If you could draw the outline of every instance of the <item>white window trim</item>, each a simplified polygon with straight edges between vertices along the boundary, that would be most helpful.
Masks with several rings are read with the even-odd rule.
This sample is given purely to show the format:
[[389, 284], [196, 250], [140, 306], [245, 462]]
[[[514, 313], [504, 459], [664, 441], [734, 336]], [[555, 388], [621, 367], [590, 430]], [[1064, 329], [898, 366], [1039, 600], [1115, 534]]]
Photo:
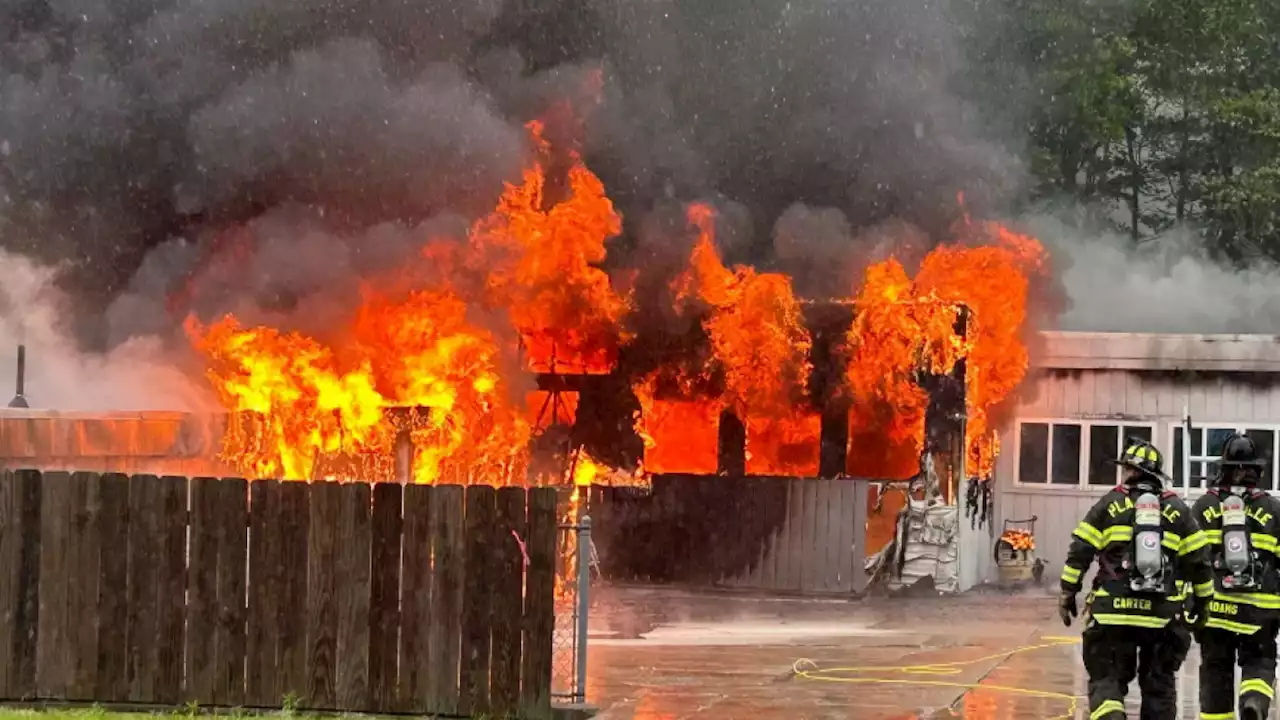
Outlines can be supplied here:
[[[1117, 427], [1122, 434], [1124, 428], [1146, 428], [1150, 430], [1153, 442], [1158, 442], [1158, 421], [1103, 418], [1082, 419], [1078, 418], [1019, 418], [1015, 420], [1013, 427], [1013, 455], [1014, 485], [1020, 490], [1037, 490], [1045, 492], [1058, 492], [1073, 490], [1083, 493], [1100, 493], [1115, 486], [1105, 485], [1092, 485], [1088, 483], [1088, 460], [1091, 448], [1091, 428], [1095, 426]], [[1037, 483], [1024, 483], [1021, 479], [1021, 428], [1023, 424], [1045, 424], [1049, 426], [1048, 449], [1046, 460], [1046, 480], [1052, 477], [1053, 441], [1053, 425], [1075, 425], [1081, 428], [1079, 475], [1075, 484]], [[1122, 447], [1126, 439], [1122, 435], [1118, 444]], [[1173, 454], [1158, 447], [1169, 458]], [[1266, 429], [1260, 425], [1254, 429]]]
[[[1208, 429], [1229, 429], [1239, 433], [1248, 430], [1272, 431], [1273, 435], [1272, 445], [1271, 484], [1267, 491], [1274, 495], [1280, 494], [1280, 447], [1280, 424], [1274, 424], [1243, 421], [1204, 421], [1193, 419], [1193, 430], [1203, 433]], [[1185, 426], [1183, 422], [1172, 422], [1170, 426], [1168, 457], [1174, 462], [1181, 463], [1181, 459], [1176, 457], [1174, 452], [1175, 440], [1183, 431]], [[1175, 489], [1185, 497], [1197, 497], [1204, 493], [1204, 488], [1189, 486], [1190, 477], [1183, 477], [1180, 482], [1175, 479]], [[1167, 470], [1171, 478], [1175, 475], [1172, 464]], [[1184, 453], [1190, 453], [1189, 443], [1184, 448]]]

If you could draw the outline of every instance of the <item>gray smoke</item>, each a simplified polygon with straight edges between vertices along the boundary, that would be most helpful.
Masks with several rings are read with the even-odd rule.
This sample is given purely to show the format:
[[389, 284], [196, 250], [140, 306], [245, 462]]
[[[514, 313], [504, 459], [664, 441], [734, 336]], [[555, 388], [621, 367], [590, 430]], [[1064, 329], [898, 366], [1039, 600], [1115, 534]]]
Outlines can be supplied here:
[[[181, 338], [177, 326], [190, 308], [205, 316], [232, 310], [249, 318], [287, 318], [294, 327], [321, 326], [352, 302], [362, 273], [375, 273], [411, 258], [436, 223], [454, 228], [487, 209], [529, 156], [524, 122], [549, 116], [551, 139], [576, 141], [627, 220], [626, 236], [611, 251], [611, 263], [642, 267], [654, 246], [644, 240], [644, 219], [657, 205], [721, 197], [743, 231], [725, 239], [729, 260], [770, 263], [779, 232], [784, 263], [822, 292], [842, 284], [827, 262], [841, 245], [898, 219], [932, 232], [954, 219], [956, 191], [964, 190], [975, 209], [998, 202], [1020, 186], [1021, 168], [949, 88], [954, 73], [965, 66], [956, 14], [948, 0], [754, 0], [682, 4], [672, 0], [434, 0], [306, 0], [284, 3], [261, 0], [15, 0], [0, 7], [0, 246], [50, 267], [67, 300], [62, 337], [104, 351], [137, 337]], [[795, 232], [810, 230], [822, 239], [794, 242]], [[798, 202], [823, 211], [783, 213]]]
[[1058, 320], [1062, 330], [1171, 333], [1276, 333], [1280, 323], [1280, 265], [1259, 259], [1243, 269], [1209, 257], [1195, 233], [1183, 228], [1135, 244], [1127, 237], [1103, 232], [1084, 237], [1080, 231], [1046, 216], [1028, 219], [1028, 227], [1049, 246], [1070, 303]]
[[901, 215], [928, 224], [959, 188], [978, 195], [1011, 187], [1019, 174], [1009, 155], [985, 140], [945, 83], [962, 60], [949, 7], [931, 0], [702, 3], [559, 0], [526, 8], [524, 3], [330, 0], [282, 4], [255, 0], [173, 0], [163, 2], [27, 1], [0, 9], [0, 26], [12, 29], [0, 45], [0, 135], [4, 246], [72, 264], [66, 279], [75, 293], [100, 300], [116, 295], [153, 248], [174, 236], [194, 236], [207, 227], [243, 223], [285, 202], [312, 203], [345, 223], [418, 222], [446, 210], [472, 215], [485, 209], [525, 157], [522, 123], [560, 99], [579, 100], [589, 72], [602, 71], [602, 105], [587, 118], [584, 149], [629, 215], [643, 214], [665, 191], [689, 199], [719, 192], [751, 209], [762, 249], [777, 217], [796, 200], [839, 208], [858, 226]]

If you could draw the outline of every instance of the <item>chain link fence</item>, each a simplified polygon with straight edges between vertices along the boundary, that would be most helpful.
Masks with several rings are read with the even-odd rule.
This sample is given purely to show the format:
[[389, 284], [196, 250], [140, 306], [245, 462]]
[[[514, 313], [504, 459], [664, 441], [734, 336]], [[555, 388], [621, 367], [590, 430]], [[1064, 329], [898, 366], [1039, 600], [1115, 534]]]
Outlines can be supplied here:
[[557, 592], [555, 610], [555, 630], [553, 642], [552, 698], [571, 703], [584, 703], [586, 698], [587, 643], [590, 584], [592, 576], [599, 574], [599, 564], [591, 538], [591, 519], [585, 516], [576, 523], [562, 524], [559, 531], [558, 543]]

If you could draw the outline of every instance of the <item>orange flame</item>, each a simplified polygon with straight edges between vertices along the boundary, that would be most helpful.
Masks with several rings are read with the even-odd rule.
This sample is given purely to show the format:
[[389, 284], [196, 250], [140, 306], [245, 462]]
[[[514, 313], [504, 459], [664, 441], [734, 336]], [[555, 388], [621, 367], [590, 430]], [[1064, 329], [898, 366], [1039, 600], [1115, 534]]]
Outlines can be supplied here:
[[[409, 430], [415, 450], [414, 479], [418, 482], [519, 482], [531, 429], [508, 379], [500, 372], [505, 351], [517, 343], [469, 320], [472, 306], [504, 315], [530, 352], [529, 365], [546, 370], [553, 362], [607, 373], [623, 335], [619, 324], [629, 305], [596, 265], [605, 259], [605, 241], [619, 232], [622, 223], [598, 180], [573, 152], [562, 199], [550, 202], [542, 159], [526, 169], [521, 185], [508, 185], [495, 211], [475, 224], [464, 247], [437, 241], [424, 246], [424, 256], [438, 268], [483, 274], [480, 293], [466, 298], [448, 279], [396, 299], [370, 291], [339, 345], [329, 346], [314, 338], [265, 327], [244, 328], [230, 315], [207, 328], [191, 319], [187, 328], [195, 346], [208, 357], [208, 375], [228, 409], [259, 414], [258, 430], [267, 440], [229, 432], [222, 456], [249, 476], [312, 479], [319, 457], [335, 453], [380, 460], [377, 469], [363, 462], [357, 472], [384, 474], [398, 431]], [[426, 408], [429, 412], [400, 429], [386, 415], [389, 408]], [[537, 122], [528, 127], [541, 158], [550, 153]]]
[[[324, 339], [267, 327], [246, 327], [230, 315], [207, 326], [190, 319], [189, 337], [208, 359], [208, 375], [227, 408], [252, 419], [235, 423], [225, 439], [223, 457], [248, 476], [311, 479], [337, 477], [388, 478], [399, 441], [413, 443], [415, 482], [525, 482], [528, 442], [534, 431], [526, 405], [528, 387], [511, 368], [513, 357], [522, 346], [524, 371], [606, 373], [616, 368], [618, 349], [630, 339], [622, 324], [632, 304], [600, 266], [607, 260], [605, 241], [621, 232], [621, 219], [600, 182], [572, 149], [554, 157], [536, 121], [528, 126], [536, 153], [519, 184], [508, 184], [494, 211], [472, 225], [465, 242], [427, 241], [421, 253], [437, 280], [417, 283], [411, 291], [368, 290], [355, 316]], [[961, 358], [967, 360], [967, 469], [972, 476], [989, 477], [997, 448], [990, 417], [1027, 373], [1027, 350], [1021, 342], [1030, 279], [1041, 269], [1045, 252], [1035, 240], [992, 223], [966, 221], [963, 230], [981, 243], [940, 247], [927, 256], [913, 279], [896, 259], [870, 266], [856, 299], [857, 314], [848, 336], [847, 387], [852, 393], [850, 473], [883, 478], [905, 477], [916, 473], [928, 398], [917, 384], [917, 372], [948, 373]], [[817, 473], [819, 421], [808, 393], [812, 340], [788, 276], [725, 265], [715, 245], [715, 210], [706, 204], [693, 204], [686, 217], [696, 236], [687, 268], [672, 284], [678, 311], [698, 313], [708, 341], [711, 362], [694, 369], [661, 368], [633, 385], [641, 407], [636, 426], [646, 444], [644, 466], [651, 472], [714, 472], [718, 463], [718, 423], [722, 410], [731, 408], [746, 426], [748, 473], [810, 475]], [[612, 472], [582, 454], [569, 482], [578, 488]], [[953, 329], [960, 304], [972, 310], [967, 338], [957, 337]], [[404, 278], [382, 278], [381, 288], [400, 286]], [[659, 398], [659, 379], [673, 382]]]
[[[708, 310], [703, 325], [711, 344], [716, 368], [723, 376], [723, 396], [715, 400], [698, 400], [684, 413], [718, 419], [722, 407], [731, 406], [749, 427], [747, 451], [752, 472], [816, 474], [817, 432], [816, 415], [804, 408], [805, 391], [812, 368], [808, 359], [812, 343], [789, 278], [779, 273], [760, 273], [749, 267], [726, 268], [715, 246], [714, 225], [716, 214], [711, 206], [697, 202], [687, 209], [688, 222], [698, 232], [687, 270], [676, 279], [673, 286], [678, 307], [687, 307], [699, 300]], [[657, 413], [651, 381], [636, 386], [645, 413]], [[645, 456], [645, 467], [666, 469], [674, 463], [663, 458]], [[703, 469], [716, 455], [704, 451], [702, 461], [684, 462]], [[659, 423], [643, 422], [643, 435], [650, 436]], [[811, 444], [813, 453], [783, 449]], [[686, 436], [691, 430], [683, 422], [674, 431]]]
[[[971, 477], [990, 478], [999, 445], [989, 421], [991, 411], [1006, 399], [1025, 376], [1029, 357], [1021, 338], [1026, 318], [1029, 277], [1042, 271], [1045, 254], [1037, 240], [1016, 233], [994, 222], [965, 228], [988, 245], [975, 246], [950, 245], [937, 248], [925, 258], [914, 281], [894, 259], [870, 267], [856, 305], [857, 315], [848, 337], [852, 355], [846, 378], [856, 400], [851, 425], [850, 474], [892, 478], [914, 475], [924, 436], [924, 417], [928, 398], [915, 382], [916, 370], [949, 373], [960, 359], [966, 359], [967, 471]], [[971, 310], [966, 339], [958, 338], [953, 330], [961, 304]]]
[[621, 219], [605, 193], [603, 183], [584, 166], [576, 152], [569, 152], [572, 164], [568, 171], [565, 196], [545, 210], [548, 199], [544, 162], [551, 149], [542, 137], [543, 125], [535, 121], [528, 126], [542, 159], [526, 170], [521, 186], [508, 186], [495, 212], [475, 224], [470, 240], [486, 262], [489, 304], [505, 309], [525, 344], [531, 370], [608, 373], [615, 362], [618, 344], [627, 338], [620, 330], [620, 321], [629, 309], [628, 300], [614, 291], [607, 274], [596, 266], [606, 259], [605, 241], [621, 232]]

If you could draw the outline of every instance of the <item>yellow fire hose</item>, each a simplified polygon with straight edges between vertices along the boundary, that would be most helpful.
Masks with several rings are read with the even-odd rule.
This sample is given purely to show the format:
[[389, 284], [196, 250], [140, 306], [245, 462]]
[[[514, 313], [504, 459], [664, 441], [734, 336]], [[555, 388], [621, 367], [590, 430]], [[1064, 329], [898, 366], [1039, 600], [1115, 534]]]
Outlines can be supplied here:
[[978, 689], [1027, 697], [1061, 700], [1069, 705], [1066, 712], [1051, 720], [1069, 720], [1074, 717], [1080, 697], [1066, 693], [1010, 686], [902, 677], [867, 677], [869, 675], [945, 676], [961, 674], [963, 667], [994, 660], [1003, 660], [1012, 655], [1037, 650], [1079, 644], [1080, 637], [1044, 636], [1042, 644], [1026, 645], [966, 660], [915, 665], [843, 667], [821, 668], [813, 661], [804, 658], [794, 661], [793, 671], [796, 676], [806, 680], [842, 683], [904, 685], [952, 688], [970, 690]]

